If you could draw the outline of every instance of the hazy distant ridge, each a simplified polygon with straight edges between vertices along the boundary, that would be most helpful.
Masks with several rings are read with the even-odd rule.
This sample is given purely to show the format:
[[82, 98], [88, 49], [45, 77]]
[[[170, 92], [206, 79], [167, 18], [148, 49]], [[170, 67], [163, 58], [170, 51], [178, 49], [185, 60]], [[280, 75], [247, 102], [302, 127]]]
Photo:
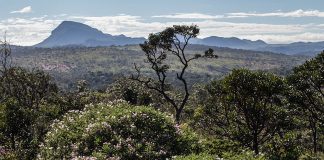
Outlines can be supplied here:
[[[73, 45], [77, 45], [93, 47], [100, 46], [124, 45], [139, 44], [144, 42], [145, 38], [142, 37], [138, 38], [133, 38], [122, 35], [115, 36], [108, 34], [103, 33], [103, 32], [84, 24], [78, 22], [68, 21], [63, 21], [57, 28], [53, 30], [50, 36], [42, 42], [34, 46], [37, 47], [49, 47], [47, 48], [55, 47]], [[197, 38], [191, 40], [191, 43], [205, 45], [210, 46], [225, 47], [237, 49], [253, 50], [260, 51], [267, 51], [271, 52], [288, 54], [313, 55], [318, 53], [324, 50], [324, 42], [299, 42], [288, 44], [268, 44], [261, 40], [254, 41], [245, 39], [241, 39], [234, 37], [228, 38], [213, 36], [201, 39]]]

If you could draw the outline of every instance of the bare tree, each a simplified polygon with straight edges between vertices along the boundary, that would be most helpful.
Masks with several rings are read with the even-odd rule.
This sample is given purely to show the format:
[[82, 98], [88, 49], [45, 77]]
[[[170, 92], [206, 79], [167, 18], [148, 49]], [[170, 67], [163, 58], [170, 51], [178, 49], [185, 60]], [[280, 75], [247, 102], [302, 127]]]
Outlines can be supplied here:
[[[188, 101], [190, 94], [189, 88], [185, 74], [187, 69], [191, 61], [201, 58], [217, 58], [217, 56], [213, 54], [213, 49], [206, 50], [204, 55], [198, 54], [191, 56], [186, 54], [185, 51], [189, 43], [190, 39], [196, 38], [199, 33], [199, 29], [198, 26], [194, 25], [189, 26], [185, 25], [175, 25], [172, 27], [167, 28], [161, 32], [154, 34], [150, 34], [147, 41], [140, 45], [142, 50], [145, 52], [146, 60], [145, 62], [149, 64], [151, 68], [154, 72], [156, 76], [156, 79], [150, 78], [146, 78], [141, 75], [141, 71], [139, 67], [135, 65], [136, 75], [132, 75], [131, 79], [139, 82], [145, 85], [149, 89], [155, 90], [163, 96], [167, 102], [171, 104], [175, 111], [176, 122], [180, 122], [181, 114], [184, 108]], [[183, 85], [182, 94], [180, 100], [177, 98], [171, 95], [168, 91], [170, 87], [166, 80], [168, 71], [170, 67], [167, 60], [169, 54], [171, 54], [178, 59], [181, 65], [181, 69], [176, 74], [176, 79], [180, 81]]]

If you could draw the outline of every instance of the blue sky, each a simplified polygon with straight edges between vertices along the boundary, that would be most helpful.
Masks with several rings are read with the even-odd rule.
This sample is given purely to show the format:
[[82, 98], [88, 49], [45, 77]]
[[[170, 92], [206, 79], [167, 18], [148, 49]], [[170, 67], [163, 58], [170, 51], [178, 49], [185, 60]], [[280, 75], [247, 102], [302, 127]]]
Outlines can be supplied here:
[[150, 33], [159, 31], [166, 27], [175, 24], [196, 24], [200, 26], [201, 30], [200, 37], [215, 36], [232, 37], [236, 37], [254, 40], [260, 39], [270, 43], [289, 43], [299, 41], [324, 41], [324, 0], [198, 0], [103, 0], [0, 0], [0, 36], [7, 32], [8, 41], [14, 44], [27, 45], [32, 45], [38, 43], [50, 35], [51, 31], [64, 20], [71, 20], [81, 22], [102, 30], [103, 32], [115, 35], [122, 34], [133, 37], [145, 37]]

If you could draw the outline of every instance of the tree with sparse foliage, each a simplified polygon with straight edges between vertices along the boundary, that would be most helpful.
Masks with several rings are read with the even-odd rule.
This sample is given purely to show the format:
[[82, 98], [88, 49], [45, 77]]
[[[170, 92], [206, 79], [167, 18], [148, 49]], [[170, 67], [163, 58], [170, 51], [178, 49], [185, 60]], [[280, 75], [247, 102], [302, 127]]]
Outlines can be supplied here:
[[[191, 55], [187, 55], [185, 51], [189, 43], [192, 38], [196, 38], [199, 33], [199, 28], [195, 25], [188, 26], [184, 25], [175, 25], [172, 27], [167, 28], [161, 32], [154, 34], [150, 34], [147, 41], [140, 45], [145, 54], [146, 58], [146, 62], [150, 65], [150, 69], [154, 71], [156, 78], [145, 78], [141, 75], [141, 71], [139, 67], [135, 64], [135, 68], [138, 74], [131, 76], [131, 79], [139, 82], [143, 84], [148, 88], [156, 91], [163, 96], [166, 101], [174, 108], [175, 112], [176, 121], [179, 122], [181, 117], [181, 114], [188, 101], [190, 95], [190, 91], [186, 76], [186, 72], [191, 62], [200, 58], [218, 58], [214, 54], [212, 49], [207, 50], [204, 55], [199, 54]], [[181, 66], [180, 71], [175, 75], [177, 79], [182, 83], [182, 94], [177, 98], [169, 93], [171, 86], [167, 81], [168, 71], [171, 67], [168, 63], [168, 58], [177, 58]]]

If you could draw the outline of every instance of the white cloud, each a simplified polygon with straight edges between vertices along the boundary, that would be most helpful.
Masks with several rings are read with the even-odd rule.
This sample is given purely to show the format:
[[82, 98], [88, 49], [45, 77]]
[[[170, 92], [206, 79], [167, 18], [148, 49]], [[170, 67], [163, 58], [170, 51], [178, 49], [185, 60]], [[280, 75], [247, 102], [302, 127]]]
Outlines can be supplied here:
[[129, 15], [122, 14], [120, 15], [114, 16], [92, 17], [75, 17], [73, 16], [69, 18], [72, 20], [76, 20], [84, 23], [100, 30], [104, 32], [105, 33], [113, 34], [114, 35], [118, 35], [122, 34], [133, 37], [146, 37], [149, 33], [156, 32], [157, 32], [168, 26], [169, 25], [165, 23], [155, 22], [146, 22], [148, 23], [142, 22], [141, 18], [142, 17]]
[[229, 13], [227, 15], [228, 18], [236, 18], [253, 17], [324, 17], [324, 12], [322, 12], [318, 10], [304, 10], [301, 9], [297, 10], [289, 12], [276, 12], [264, 13], [248, 12], [250, 13], [245, 12]]
[[[315, 36], [316, 34], [321, 32], [324, 33], [324, 29], [321, 25], [311, 24], [299, 25], [293, 24], [281, 25], [269, 24], [249, 23], [245, 23], [223, 22], [212, 20], [195, 21], [173, 22], [143, 22], [141, 18], [137, 16], [123, 15], [118, 16], [98, 17], [70, 17], [75, 18], [84, 23], [93, 27], [97, 28], [105, 33], [116, 35], [122, 34], [133, 37], [146, 37], [150, 33], [158, 32], [169, 26], [177, 24], [183, 24], [187, 25], [196, 24], [201, 28], [199, 37], [217, 36], [230, 37], [236, 37], [249, 39], [256, 40], [261, 39], [266, 41], [270, 43], [287, 43], [299, 41], [319, 41], [324, 40], [324, 37]], [[315, 30], [317, 32], [309, 32], [310, 30]], [[308, 32], [310, 33], [307, 34], [303, 34]]]
[[256, 40], [261, 39], [271, 43], [287, 43], [299, 41], [324, 41], [324, 35], [324, 24], [306, 24], [302, 25], [290, 24], [281, 25], [271, 24], [249, 23], [221, 22], [214, 19], [207, 19], [198, 21], [189, 19], [186, 21], [178, 20], [180, 21], [159, 22], [157, 21], [149, 22], [141, 18], [143, 17], [122, 14], [115, 16], [92, 17], [82, 16], [69, 16], [54, 18], [51, 16], [43, 16], [31, 18], [8, 18], [10, 19], [0, 21], [0, 38], [7, 30], [7, 36], [11, 43], [22, 45], [33, 45], [40, 42], [49, 36], [52, 30], [56, 27], [64, 20], [69, 20], [76, 21], [87, 24], [104, 32], [114, 35], [118, 35], [123, 34], [132, 37], [147, 37], [148, 34], [158, 32], [170, 26], [177, 24], [187, 24], [185, 25], [197, 24], [201, 30], [199, 37], [215, 36], [230, 37], [235, 37]]
[[303, 17], [324, 17], [324, 12], [317, 10], [306, 10], [298, 9], [300, 10], [296, 10], [288, 12], [283, 12], [281, 11], [264, 13], [250, 12], [242, 12], [228, 13], [224, 15], [213, 15], [198, 13], [180, 13], [165, 15], [161, 15], [151, 16], [154, 18], [159, 18], [178, 19], [193, 19], [206, 20], [219, 19], [238, 18], [257, 17], [296, 17], [294, 18]]
[[53, 15], [54, 18], [60, 18], [68, 16], [69, 15], [62, 13], [64, 14]]
[[11, 13], [28, 13], [32, 12], [32, 7], [30, 6], [26, 6], [28, 7], [25, 7], [19, 10], [10, 12]]
[[178, 13], [176, 14], [167, 15], [163, 15], [151, 16], [154, 18], [162, 18], [179, 19], [215, 19], [224, 18], [224, 16], [222, 15], [211, 15], [199, 13]]
[[6, 31], [7, 35], [7, 39], [8, 39], [10, 43], [14, 44], [23, 45], [33, 45], [38, 43], [49, 36], [52, 30], [60, 23], [61, 23], [61, 20], [53, 20], [47, 19], [43, 17], [36, 17], [28, 19], [20, 18], [12, 18], [5, 20], [0, 21], [0, 38]]

